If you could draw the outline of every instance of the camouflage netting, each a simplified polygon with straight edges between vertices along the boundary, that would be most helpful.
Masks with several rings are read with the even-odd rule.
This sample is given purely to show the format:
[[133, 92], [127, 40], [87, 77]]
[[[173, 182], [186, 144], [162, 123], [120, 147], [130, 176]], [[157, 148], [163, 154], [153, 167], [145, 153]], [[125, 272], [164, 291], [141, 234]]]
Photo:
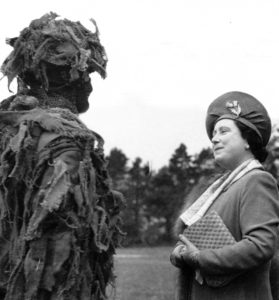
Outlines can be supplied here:
[[[19, 43], [4, 64], [2, 69], [9, 78], [9, 83], [16, 75], [27, 85], [16, 94], [0, 103], [0, 287], [0, 299], [11, 300], [99, 300], [106, 299], [106, 286], [113, 281], [113, 255], [123, 235], [120, 229], [121, 221], [119, 214], [123, 206], [123, 199], [121, 194], [112, 190], [103, 151], [103, 139], [96, 133], [88, 129], [73, 112], [74, 102], [58, 92], [53, 96], [47, 89], [49, 79], [47, 71], [44, 75], [40, 69], [45, 61], [38, 42], [21, 56], [21, 48], [32, 44], [33, 28], [45, 22], [43, 29], [44, 34], [52, 36], [52, 31], [45, 33], [45, 28], [51, 28], [55, 18], [50, 14], [32, 22], [29, 28], [25, 29], [15, 43]], [[69, 59], [70, 73], [69, 82], [76, 82], [72, 77], [77, 68], [79, 75], [85, 72], [79, 69], [84, 59], [76, 53], [77, 57]], [[78, 21], [67, 28], [65, 19], [62, 27], [61, 32], [66, 28], [71, 39], [78, 34], [70, 32], [72, 28], [80, 27]], [[97, 71], [104, 72], [91, 56], [86, 56], [87, 72], [92, 62]], [[31, 36], [22, 47], [24, 36], [31, 32]], [[91, 35], [87, 33], [85, 41], [91, 40]], [[35, 92], [39, 81], [40, 93]], [[33, 59], [40, 56], [40, 63]], [[41, 40], [42, 45], [47, 45]]]
[[4, 62], [1, 68], [2, 73], [8, 77], [8, 85], [17, 75], [25, 84], [32, 85], [37, 83], [42, 84], [46, 91], [49, 87], [49, 82], [52, 78], [48, 76], [47, 71], [51, 66], [55, 68], [55, 73], [59, 68], [67, 66], [67, 72], [64, 72], [65, 76], [65, 83], [69, 84], [79, 78], [81, 73], [85, 71], [89, 73], [96, 71], [105, 79], [106, 73], [106, 69], [107, 59], [104, 47], [100, 44], [98, 27], [93, 19], [91, 19], [97, 31], [93, 33], [87, 29], [79, 22], [73, 22], [67, 19], [55, 20], [59, 16], [53, 12], [45, 15], [39, 19], [33, 20], [28, 27], [23, 30], [19, 37], [7, 39], [7, 43], [15, 48]]

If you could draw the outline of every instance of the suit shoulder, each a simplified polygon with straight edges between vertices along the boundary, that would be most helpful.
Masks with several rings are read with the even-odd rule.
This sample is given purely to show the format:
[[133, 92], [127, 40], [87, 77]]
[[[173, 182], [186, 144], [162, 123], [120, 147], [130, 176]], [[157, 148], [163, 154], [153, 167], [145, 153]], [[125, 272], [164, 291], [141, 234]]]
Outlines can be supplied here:
[[255, 189], [259, 188], [264, 185], [266, 187], [268, 187], [272, 189], [278, 189], [277, 183], [275, 178], [268, 172], [264, 170], [260, 169], [254, 169], [249, 172], [244, 176], [243, 177], [241, 181], [242, 185], [245, 186], [245, 189], [249, 189], [249, 187]]
[[275, 179], [272, 174], [262, 169], [253, 169], [244, 176], [245, 177], [248, 179], [253, 180], [259, 180], [261, 179], [266, 180], [270, 180], [276, 183]]

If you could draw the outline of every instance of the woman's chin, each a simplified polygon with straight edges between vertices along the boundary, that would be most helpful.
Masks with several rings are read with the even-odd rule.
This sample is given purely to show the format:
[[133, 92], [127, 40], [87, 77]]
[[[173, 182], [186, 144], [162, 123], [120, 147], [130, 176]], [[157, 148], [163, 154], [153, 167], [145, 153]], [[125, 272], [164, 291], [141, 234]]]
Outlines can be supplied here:
[[219, 161], [222, 161], [222, 156], [220, 154], [216, 153], [214, 155], [214, 159], [216, 163], [219, 163]]
[[225, 167], [226, 163], [225, 165], [224, 160], [222, 157], [223, 156], [217, 155], [215, 156], [214, 157], [215, 163], [222, 168], [227, 168]]

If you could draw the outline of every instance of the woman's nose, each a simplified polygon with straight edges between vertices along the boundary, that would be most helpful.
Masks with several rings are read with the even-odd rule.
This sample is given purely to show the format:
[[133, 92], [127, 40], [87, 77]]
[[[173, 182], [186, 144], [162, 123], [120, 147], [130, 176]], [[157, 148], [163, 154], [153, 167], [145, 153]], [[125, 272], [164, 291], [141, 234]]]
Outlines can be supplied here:
[[212, 138], [211, 140], [212, 144], [216, 144], [221, 141], [220, 140], [220, 139], [216, 133]]

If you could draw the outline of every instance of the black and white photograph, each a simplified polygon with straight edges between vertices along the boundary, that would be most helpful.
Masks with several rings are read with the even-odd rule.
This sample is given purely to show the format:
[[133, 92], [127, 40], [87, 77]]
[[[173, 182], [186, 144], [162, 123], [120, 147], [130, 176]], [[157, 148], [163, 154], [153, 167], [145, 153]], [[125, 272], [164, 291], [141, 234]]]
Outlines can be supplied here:
[[22, 1], [2, 2], [0, 25], [0, 300], [279, 300], [279, 27], [279, 2], [275, 0], [210, 0], [139, 0]]

